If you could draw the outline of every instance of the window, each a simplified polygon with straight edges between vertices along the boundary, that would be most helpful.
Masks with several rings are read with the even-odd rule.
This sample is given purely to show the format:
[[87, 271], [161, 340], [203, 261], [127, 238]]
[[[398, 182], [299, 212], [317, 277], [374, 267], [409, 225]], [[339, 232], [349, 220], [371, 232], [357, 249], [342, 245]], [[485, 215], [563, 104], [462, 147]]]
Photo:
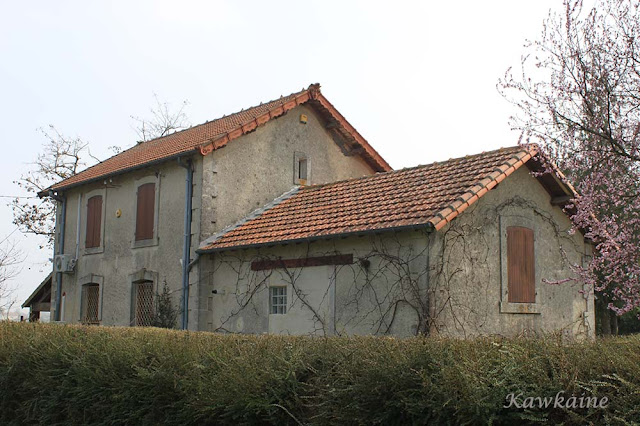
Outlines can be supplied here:
[[133, 290], [134, 312], [133, 325], [138, 326], [151, 326], [153, 322], [153, 308], [154, 306], [153, 281], [142, 281], [133, 284]]
[[97, 195], [88, 199], [87, 206], [86, 234], [85, 245], [86, 248], [93, 248], [100, 247], [101, 243], [102, 208], [102, 195]]
[[287, 287], [269, 287], [270, 307], [270, 314], [286, 314], [287, 308]]
[[307, 159], [305, 158], [301, 158], [298, 162], [298, 179], [301, 180], [307, 180]]
[[90, 283], [82, 286], [82, 291], [81, 318], [81, 322], [85, 324], [99, 324], [99, 284]]
[[311, 177], [311, 166], [309, 158], [304, 152], [294, 152], [293, 175], [293, 183], [297, 185], [306, 185], [310, 183]]
[[154, 238], [155, 199], [155, 183], [146, 183], [138, 187], [137, 196], [136, 226], [135, 237], [135, 241], [149, 240]]
[[507, 264], [508, 286], [508, 302], [513, 303], [535, 303], [535, 268], [534, 245], [534, 234], [532, 229], [512, 226], [507, 228]]

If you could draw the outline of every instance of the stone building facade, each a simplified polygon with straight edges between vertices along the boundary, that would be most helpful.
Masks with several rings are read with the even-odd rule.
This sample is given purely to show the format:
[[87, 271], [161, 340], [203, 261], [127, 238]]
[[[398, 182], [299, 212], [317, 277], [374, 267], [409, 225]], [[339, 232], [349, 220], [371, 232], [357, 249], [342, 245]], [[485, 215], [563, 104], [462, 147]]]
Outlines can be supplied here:
[[[158, 139], [142, 143], [57, 184], [41, 195], [58, 199], [55, 249], [57, 264], [51, 292], [52, 319], [67, 322], [79, 322], [121, 326], [150, 324], [155, 295], [167, 284], [179, 309], [183, 307], [183, 295], [188, 295], [186, 328], [195, 330], [207, 328], [199, 322], [207, 316], [207, 299], [203, 294], [203, 282], [195, 251], [200, 241], [266, 203], [294, 185], [325, 182], [370, 174], [391, 169], [321, 94], [317, 84], [306, 90]], [[184, 244], [188, 245], [188, 285], [184, 285]]]
[[543, 169], [535, 147], [514, 147], [434, 164], [335, 183], [303, 188], [201, 244], [201, 270], [210, 277], [210, 330], [233, 332], [332, 335], [369, 334], [407, 336], [424, 333], [463, 337], [486, 335], [521, 335], [560, 332], [567, 336], [594, 337], [594, 292], [577, 279], [575, 267], [588, 259], [592, 247], [579, 230], [575, 230], [563, 207], [573, 190], [558, 174], [535, 177], [531, 172]]
[[505, 335], [560, 331], [571, 336], [592, 336], [594, 328], [593, 292], [576, 280], [574, 268], [590, 256], [590, 244], [573, 228], [565, 208], [575, 193], [559, 172], [531, 175], [543, 169], [544, 160], [535, 147], [513, 147], [395, 172], [320, 92], [318, 84], [308, 89], [165, 137], [140, 144], [55, 185], [41, 194], [58, 200], [56, 232], [56, 263], [50, 286], [52, 318], [58, 321], [120, 326], [152, 326], [158, 295], [166, 285], [181, 316], [175, 326], [195, 330], [227, 332], [327, 335], [365, 334], [406, 336], [418, 334], [440, 334], [463, 337], [498, 334]]

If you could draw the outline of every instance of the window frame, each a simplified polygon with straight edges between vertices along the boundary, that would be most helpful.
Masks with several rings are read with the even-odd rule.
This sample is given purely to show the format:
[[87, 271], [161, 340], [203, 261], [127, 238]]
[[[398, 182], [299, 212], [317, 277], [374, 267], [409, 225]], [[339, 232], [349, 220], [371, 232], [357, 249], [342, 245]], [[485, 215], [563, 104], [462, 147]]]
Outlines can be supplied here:
[[[159, 215], [159, 205], [160, 183], [160, 174], [156, 172], [156, 174], [138, 179], [135, 181], [133, 198], [134, 196], [133, 214], [133, 222], [132, 241], [131, 248], [137, 248], [153, 246], [158, 246], [159, 229], [158, 231]], [[141, 186], [150, 183], [155, 184], [153, 225], [153, 238], [141, 240], [136, 240], [137, 221], [138, 199], [138, 190]]]
[[136, 326], [136, 322], [135, 318], [136, 312], [136, 285], [141, 282], [152, 282], [153, 296], [155, 305], [155, 298], [158, 291], [158, 272], [153, 271], [142, 268], [128, 276], [130, 300], [130, 317], [129, 326]]
[[[132, 317], [132, 325], [138, 327], [148, 327], [153, 325], [153, 321], [155, 297], [155, 288], [154, 281], [150, 280], [141, 280], [132, 283], [132, 296], [133, 300], [132, 309], [133, 314]], [[147, 317], [149, 323], [145, 323], [144, 319], [138, 324], [139, 311], [138, 313], [139, 301], [140, 290], [144, 286], [148, 286], [151, 292], [150, 299], [150, 306], [144, 306], [150, 310], [146, 315], [140, 315], [143, 317]]]
[[[288, 311], [288, 289], [286, 285], [275, 285], [269, 287], [269, 315], [286, 315]], [[278, 301], [274, 303], [274, 299], [278, 299]], [[274, 294], [278, 292], [281, 294]]]
[[[81, 230], [81, 234], [80, 236], [83, 246], [85, 255], [100, 253], [104, 252], [104, 245], [106, 222], [106, 188], [101, 188], [89, 192], [84, 195], [84, 200], [80, 201], [82, 203], [81, 216], [78, 220], [85, 221], [84, 226], [80, 226]], [[86, 244], [87, 229], [88, 213], [88, 204], [89, 200], [96, 196], [102, 197], [102, 202], [100, 226], [100, 244], [95, 247], [87, 247]]]
[[[311, 185], [311, 162], [309, 156], [303, 152], [295, 151], [294, 154], [293, 177], [293, 183], [296, 185]], [[306, 164], [306, 178], [300, 178], [300, 165], [303, 160]]]
[[[539, 240], [539, 230], [534, 220], [528, 217], [515, 215], [499, 215], [499, 224], [500, 254], [501, 288], [501, 297], [499, 305], [500, 313], [511, 314], [541, 314], [540, 293], [540, 284], [537, 278], [541, 269], [538, 263], [539, 257], [535, 255], [537, 251], [536, 247]], [[507, 233], [508, 227], [521, 227], [531, 229], [533, 233], [534, 273], [534, 292], [535, 302], [531, 303], [523, 302], [509, 302], [509, 295], [508, 256]]]
[[98, 286], [98, 303], [97, 322], [90, 324], [93, 325], [100, 325], [102, 321], [103, 303], [104, 279], [102, 276], [94, 274], [89, 274], [77, 280], [79, 289], [77, 299], [79, 301], [78, 320], [80, 323], [85, 324], [83, 316], [85, 312], [83, 308], [84, 302], [85, 287], [90, 286]]

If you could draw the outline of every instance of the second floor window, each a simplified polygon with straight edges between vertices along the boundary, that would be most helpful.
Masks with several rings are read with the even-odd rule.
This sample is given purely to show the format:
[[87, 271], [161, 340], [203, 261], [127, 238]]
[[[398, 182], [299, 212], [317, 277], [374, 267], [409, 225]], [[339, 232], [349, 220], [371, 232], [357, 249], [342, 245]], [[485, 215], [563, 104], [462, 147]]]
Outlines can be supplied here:
[[138, 187], [137, 196], [136, 228], [135, 235], [135, 241], [148, 240], [154, 238], [155, 196], [155, 183], [147, 183]]
[[102, 209], [102, 196], [98, 195], [88, 198], [87, 207], [86, 234], [85, 247], [88, 248], [93, 248], [100, 247], [101, 243]]

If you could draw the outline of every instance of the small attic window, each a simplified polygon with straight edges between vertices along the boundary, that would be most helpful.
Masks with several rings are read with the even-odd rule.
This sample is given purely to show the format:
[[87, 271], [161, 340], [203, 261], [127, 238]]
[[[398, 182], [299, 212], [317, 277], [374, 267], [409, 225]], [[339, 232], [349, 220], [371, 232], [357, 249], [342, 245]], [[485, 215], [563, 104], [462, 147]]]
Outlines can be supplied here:
[[301, 152], [294, 152], [294, 170], [293, 183], [297, 185], [308, 185], [310, 180], [310, 161], [308, 157], [305, 153]]
[[301, 179], [307, 180], [307, 159], [305, 158], [301, 158], [298, 162], [298, 178]]

